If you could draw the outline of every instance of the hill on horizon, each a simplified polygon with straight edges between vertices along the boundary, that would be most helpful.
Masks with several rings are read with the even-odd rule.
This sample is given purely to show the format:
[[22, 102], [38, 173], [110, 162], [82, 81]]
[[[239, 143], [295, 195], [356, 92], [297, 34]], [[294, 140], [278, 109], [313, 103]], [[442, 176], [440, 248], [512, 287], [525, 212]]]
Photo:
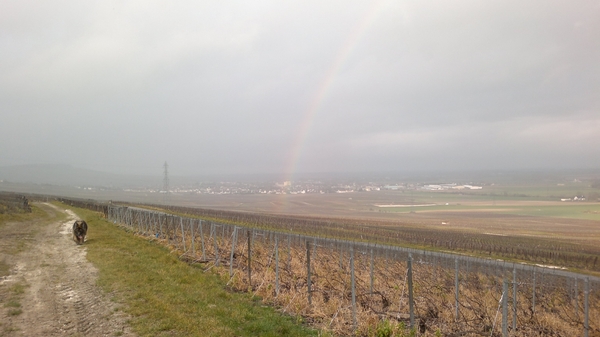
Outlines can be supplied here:
[[7, 182], [19, 183], [42, 184], [69, 186], [93, 186], [116, 187], [129, 187], [154, 186], [159, 187], [162, 182], [162, 177], [147, 176], [128, 174], [120, 174], [110, 173], [75, 167], [67, 164], [30, 164], [26, 165], [0, 166], [0, 180]]

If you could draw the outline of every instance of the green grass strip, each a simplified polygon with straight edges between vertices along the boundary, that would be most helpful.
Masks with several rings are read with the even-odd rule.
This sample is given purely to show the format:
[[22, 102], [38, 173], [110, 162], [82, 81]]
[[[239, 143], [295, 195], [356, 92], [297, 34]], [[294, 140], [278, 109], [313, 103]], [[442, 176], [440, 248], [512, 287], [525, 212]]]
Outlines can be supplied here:
[[292, 317], [288, 317], [267, 306], [262, 305], [259, 298], [253, 298], [251, 294], [230, 292], [226, 290], [224, 281], [212, 272], [204, 272], [201, 268], [193, 267], [181, 261], [160, 244], [133, 235], [128, 233], [103, 219], [96, 213], [81, 209], [74, 209], [77, 214], [88, 222], [89, 228], [88, 240], [85, 245], [88, 251], [87, 257], [99, 270], [98, 284], [107, 292], [114, 293], [118, 301], [126, 305], [126, 310], [132, 317], [131, 326], [141, 336], [317, 336], [318, 332], [295, 323]]

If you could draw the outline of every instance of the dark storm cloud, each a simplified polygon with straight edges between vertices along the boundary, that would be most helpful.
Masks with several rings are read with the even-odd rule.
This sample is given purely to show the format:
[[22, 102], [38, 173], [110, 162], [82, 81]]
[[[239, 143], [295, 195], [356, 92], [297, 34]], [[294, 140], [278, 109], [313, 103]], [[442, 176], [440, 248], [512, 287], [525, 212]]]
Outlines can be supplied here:
[[[439, 1], [227, 2], [44, 2], [4, 1], [0, 6], [0, 165], [35, 163], [63, 163], [115, 172], [159, 173], [165, 159], [176, 174], [206, 173], [277, 172], [288, 170], [290, 151], [300, 149], [297, 171], [395, 170], [445, 167], [454, 169], [478, 168], [600, 167], [600, 149], [589, 145], [600, 143], [600, 20], [600, 2]], [[312, 102], [323, 94], [306, 135], [299, 135]]]

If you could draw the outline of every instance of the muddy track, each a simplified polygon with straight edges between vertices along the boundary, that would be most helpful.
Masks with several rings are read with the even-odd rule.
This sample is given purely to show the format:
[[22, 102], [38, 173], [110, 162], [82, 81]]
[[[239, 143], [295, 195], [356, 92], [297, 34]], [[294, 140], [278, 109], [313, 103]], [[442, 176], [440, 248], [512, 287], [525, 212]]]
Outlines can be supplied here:
[[[86, 245], [77, 246], [71, 237], [71, 226], [77, 216], [69, 210], [61, 210], [50, 204], [42, 204], [46, 211], [65, 212], [69, 215], [68, 220], [46, 224], [30, 241], [26, 250], [14, 256], [12, 274], [0, 281], [2, 286], [10, 288], [11, 284], [24, 286], [24, 292], [19, 297], [22, 313], [13, 316], [5, 309], [0, 310], [0, 336], [135, 336], [128, 325], [126, 315], [119, 309], [119, 305], [110, 300], [110, 296], [104, 293], [96, 286], [97, 270], [86, 258]], [[89, 236], [93, 237], [93, 228]]]

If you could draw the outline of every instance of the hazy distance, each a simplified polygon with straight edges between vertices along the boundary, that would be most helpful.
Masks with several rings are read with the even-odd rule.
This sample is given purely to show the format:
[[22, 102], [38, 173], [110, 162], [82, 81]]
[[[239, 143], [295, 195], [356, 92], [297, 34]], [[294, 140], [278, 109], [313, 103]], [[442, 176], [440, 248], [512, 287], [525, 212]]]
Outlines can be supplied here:
[[33, 165], [60, 165], [115, 174], [158, 177], [159, 185], [165, 160], [173, 176], [248, 175], [268, 175], [289, 181], [303, 174], [321, 172], [333, 174], [436, 171], [600, 169], [600, 2], [514, 1], [269, 1], [233, 2], [60, 1], [46, 2], [9, 0], [0, 2], [0, 166], [6, 170]]

